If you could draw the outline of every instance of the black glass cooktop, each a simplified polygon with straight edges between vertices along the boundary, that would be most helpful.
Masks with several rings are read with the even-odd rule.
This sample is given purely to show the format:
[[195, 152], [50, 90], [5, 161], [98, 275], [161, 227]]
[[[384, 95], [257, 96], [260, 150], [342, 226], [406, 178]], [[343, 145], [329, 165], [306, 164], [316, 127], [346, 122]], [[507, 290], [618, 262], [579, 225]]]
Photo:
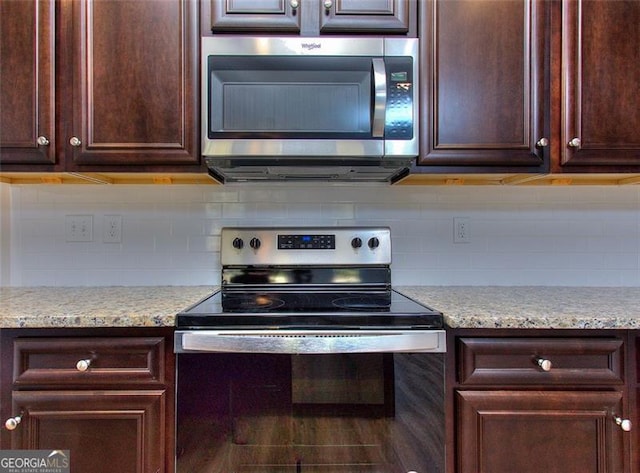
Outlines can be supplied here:
[[243, 292], [223, 293], [219, 291], [179, 314], [176, 323], [179, 328], [202, 329], [213, 328], [222, 329], [244, 328], [248, 329], [273, 328], [318, 329], [382, 329], [386, 328], [427, 329], [443, 328], [442, 314], [393, 290], [386, 292], [368, 294], [360, 292], [290, 292]]

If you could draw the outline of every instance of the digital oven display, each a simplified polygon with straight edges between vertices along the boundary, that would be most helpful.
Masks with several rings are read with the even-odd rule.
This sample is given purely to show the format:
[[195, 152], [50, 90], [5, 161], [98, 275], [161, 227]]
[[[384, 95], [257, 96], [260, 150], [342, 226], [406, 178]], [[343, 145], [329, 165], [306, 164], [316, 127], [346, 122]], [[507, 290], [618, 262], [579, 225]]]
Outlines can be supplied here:
[[306, 234], [302, 235], [282, 235], [278, 234], [278, 250], [303, 249], [335, 249], [335, 235], [310, 235]]

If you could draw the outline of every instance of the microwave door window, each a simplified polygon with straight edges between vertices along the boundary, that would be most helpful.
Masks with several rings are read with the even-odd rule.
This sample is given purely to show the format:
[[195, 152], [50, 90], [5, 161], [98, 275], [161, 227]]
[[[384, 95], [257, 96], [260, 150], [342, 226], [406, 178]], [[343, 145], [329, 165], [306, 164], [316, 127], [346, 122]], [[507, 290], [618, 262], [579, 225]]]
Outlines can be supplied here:
[[371, 137], [372, 82], [371, 59], [356, 57], [227, 57], [211, 56], [209, 60], [210, 75], [209, 94], [210, 121], [209, 138], [259, 138], [263, 137], [288, 138], [319, 138], [340, 136], [345, 139], [366, 139]]

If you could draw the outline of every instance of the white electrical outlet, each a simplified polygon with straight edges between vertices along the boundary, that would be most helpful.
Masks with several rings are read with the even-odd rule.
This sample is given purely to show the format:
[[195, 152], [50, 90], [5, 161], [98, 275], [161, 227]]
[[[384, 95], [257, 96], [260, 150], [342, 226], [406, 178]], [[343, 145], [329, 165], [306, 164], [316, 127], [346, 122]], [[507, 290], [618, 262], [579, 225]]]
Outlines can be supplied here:
[[121, 243], [122, 239], [122, 215], [104, 215], [103, 220], [103, 243]]
[[65, 215], [65, 230], [66, 242], [89, 242], [93, 241], [93, 215]]
[[457, 217], [453, 219], [454, 223], [453, 228], [454, 233], [453, 238], [454, 243], [471, 243], [470, 228], [470, 219], [467, 217]]

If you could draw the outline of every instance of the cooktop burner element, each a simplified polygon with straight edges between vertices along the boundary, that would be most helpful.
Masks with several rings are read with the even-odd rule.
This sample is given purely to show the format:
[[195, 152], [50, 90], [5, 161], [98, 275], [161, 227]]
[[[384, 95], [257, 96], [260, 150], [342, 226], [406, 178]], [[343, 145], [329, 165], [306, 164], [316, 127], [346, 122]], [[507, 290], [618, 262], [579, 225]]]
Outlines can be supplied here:
[[341, 309], [358, 311], [361, 310], [376, 310], [389, 311], [391, 302], [388, 297], [372, 295], [360, 295], [358, 296], [353, 296], [339, 297], [333, 300], [333, 306]]
[[[369, 327], [381, 328], [428, 329], [443, 328], [442, 314], [397, 292], [392, 290], [390, 294], [390, 304], [383, 306], [373, 304], [368, 306], [360, 304], [356, 309], [347, 305], [336, 305], [330, 308], [288, 307], [282, 306], [276, 308], [266, 305], [259, 308], [243, 309], [234, 306], [231, 310], [223, 308], [223, 294], [220, 290], [177, 316], [177, 327], [193, 329], [206, 328], [227, 328], [232, 329], [243, 328], [314, 328], [355, 329]], [[343, 297], [339, 300], [358, 302], [362, 299], [358, 297]]]
[[254, 311], [259, 312], [276, 310], [284, 306], [285, 302], [281, 299], [267, 294], [237, 294], [235, 295], [229, 295], [224, 298], [224, 310], [228, 312], [233, 312]]

